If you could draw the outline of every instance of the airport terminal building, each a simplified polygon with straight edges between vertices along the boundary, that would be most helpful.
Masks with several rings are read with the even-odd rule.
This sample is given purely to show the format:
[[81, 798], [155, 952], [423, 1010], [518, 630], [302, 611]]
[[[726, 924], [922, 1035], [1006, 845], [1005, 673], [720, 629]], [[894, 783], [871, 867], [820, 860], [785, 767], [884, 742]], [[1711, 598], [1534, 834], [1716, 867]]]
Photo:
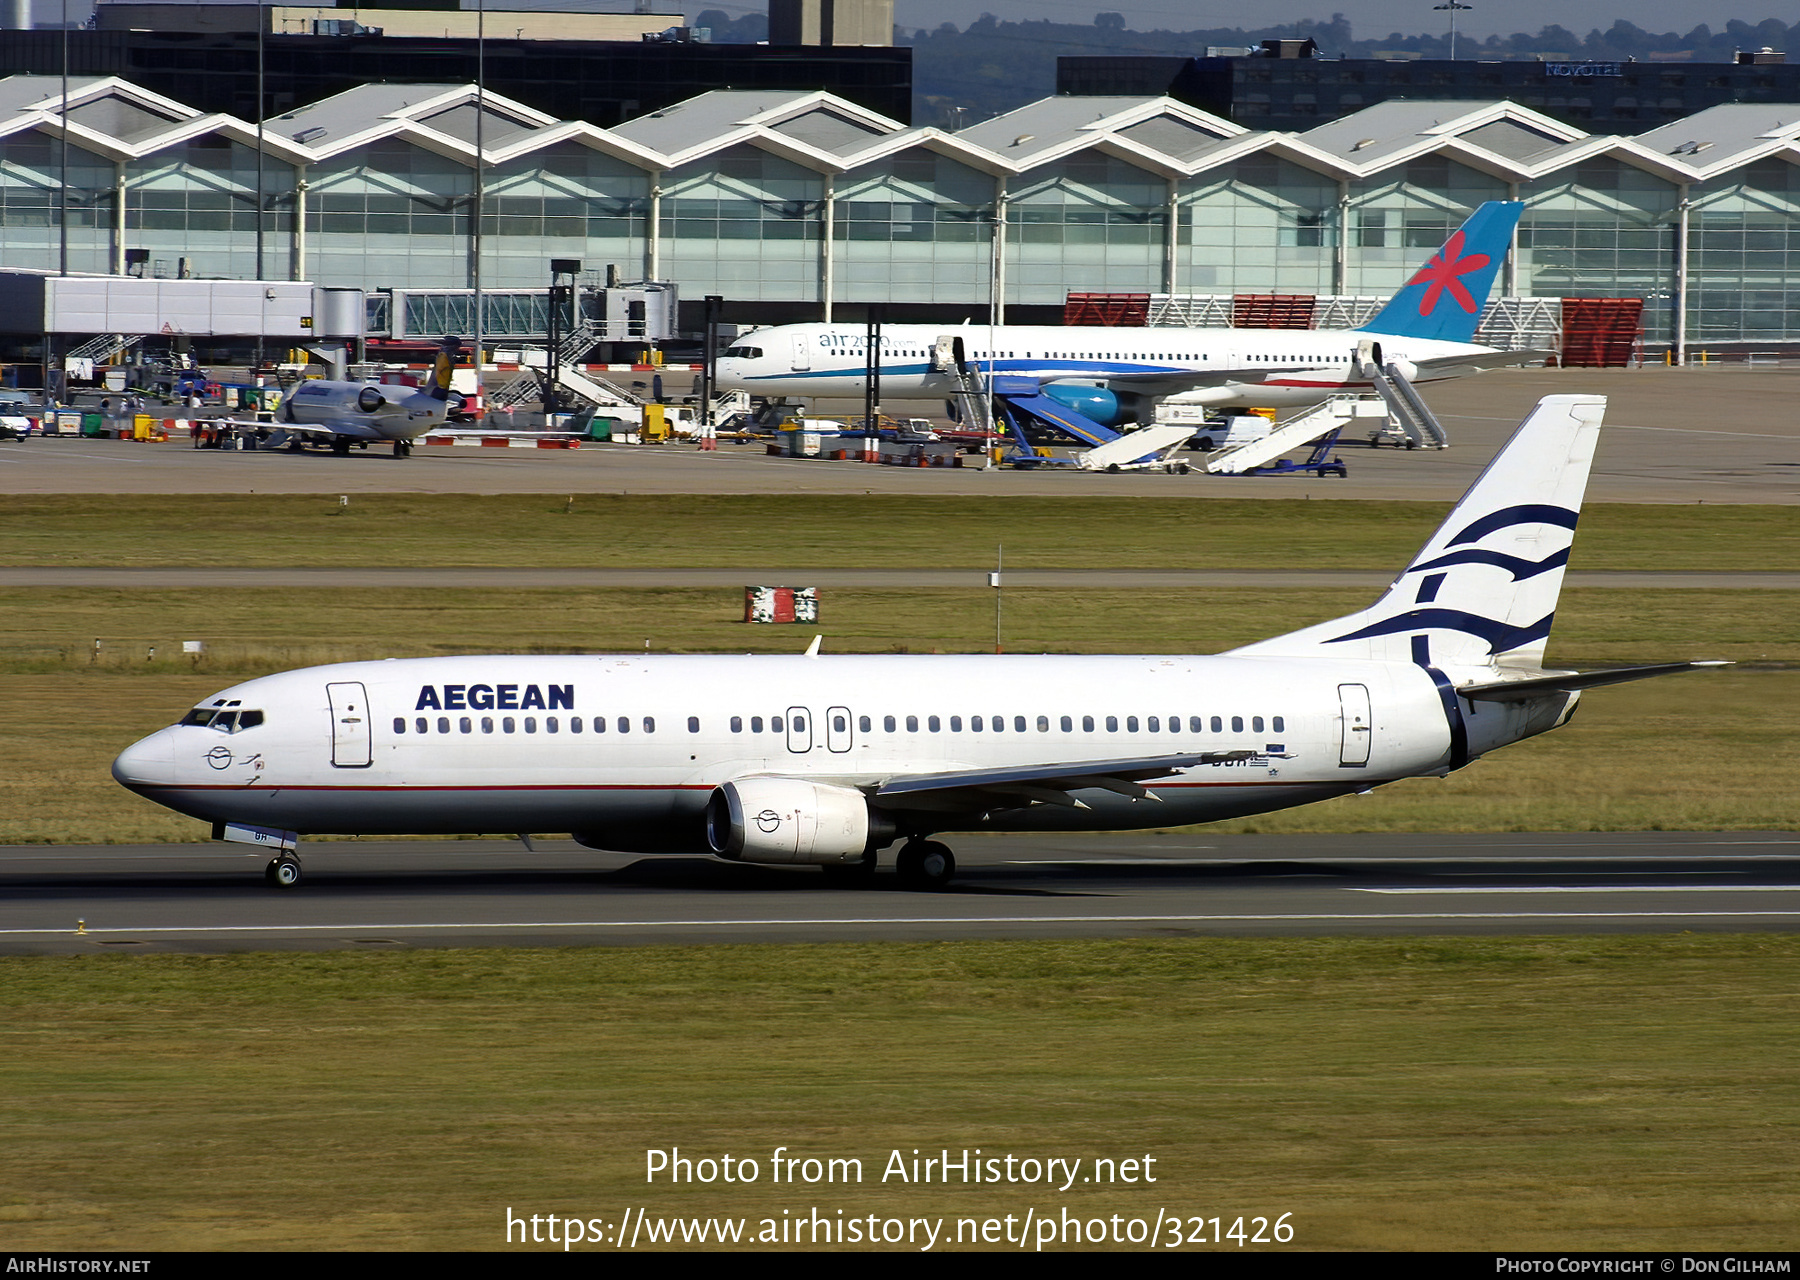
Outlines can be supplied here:
[[1721, 105], [1633, 136], [1593, 135], [1513, 103], [1387, 101], [1304, 133], [1253, 131], [1169, 98], [1054, 97], [954, 133], [911, 127], [825, 92], [713, 91], [610, 128], [550, 116], [470, 85], [366, 85], [266, 120], [257, 122], [202, 112], [114, 77], [73, 78], [65, 105], [57, 76], [0, 79], [0, 267], [312, 282], [369, 289], [456, 290], [483, 289], [543, 289], [552, 258], [579, 258], [587, 270], [676, 283], [687, 300], [717, 293], [737, 323], [860, 318], [864, 304], [885, 302], [890, 321], [996, 315], [1019, 323], [1056, 317], [1069, 291], [1145, 292], [1193, 302], [1161, 313], [1208, 323], [1207, 297], [1304, 293], [1345, 300], [1391, 294], [1481, 201], [1516, 197], [1527, 205], [1500, 292], [1518, 298], [1641, 297], [1649, 347], [1800, 342], [1800, 104]]

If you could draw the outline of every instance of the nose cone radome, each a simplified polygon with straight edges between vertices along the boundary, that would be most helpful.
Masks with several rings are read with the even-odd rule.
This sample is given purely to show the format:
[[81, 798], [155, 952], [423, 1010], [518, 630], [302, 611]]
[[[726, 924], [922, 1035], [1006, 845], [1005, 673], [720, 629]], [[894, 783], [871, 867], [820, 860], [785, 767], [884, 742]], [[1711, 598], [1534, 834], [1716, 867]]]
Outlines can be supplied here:
[[118, 755], [111, 767], [112, 776], [123, 786], [135, 790], [174, 783], [173, 731], [165, 728], [133, 744]]

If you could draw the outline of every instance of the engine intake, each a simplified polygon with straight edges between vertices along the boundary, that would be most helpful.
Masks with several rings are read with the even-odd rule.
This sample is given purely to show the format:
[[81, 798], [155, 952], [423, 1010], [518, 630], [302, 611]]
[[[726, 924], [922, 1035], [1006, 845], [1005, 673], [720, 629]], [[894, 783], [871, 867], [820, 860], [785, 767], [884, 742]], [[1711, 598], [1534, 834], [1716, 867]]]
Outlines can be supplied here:
[[852, 788], [788, 778], [747, 778], [722, 785], [713, 791], [706, 810], [706, 840], [714, 853], [729, 860], [773, 864], [841, 864], [859, 862], [868, 851], [894, 839], [894, 823], [872, 811], [862, 793]]

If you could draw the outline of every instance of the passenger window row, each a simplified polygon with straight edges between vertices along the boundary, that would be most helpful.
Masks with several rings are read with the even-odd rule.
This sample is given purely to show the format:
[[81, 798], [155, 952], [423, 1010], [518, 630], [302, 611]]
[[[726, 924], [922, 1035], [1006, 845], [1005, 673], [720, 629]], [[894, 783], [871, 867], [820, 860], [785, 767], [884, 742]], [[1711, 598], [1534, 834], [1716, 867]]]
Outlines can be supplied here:
[[[505, 734], [519, 732], [557, 734], [563, 731], [578, 735], [589, 729], [597, 735], [612, 731], [622, 735], [634, 732], [632, 719], [622, 715], [611, 721], [605, 716], [560, 718], [556, 716], [518, 718], [511, 716], [456, 717], [439, 716], [434, 719], [420, 716], [412, 720], [412, 733], [427, 734], [434, 731], [440, 734], [494, 733], [496, 729]], [[655, 717], [642, 717], [638, 725], [643, 734], [653, 734], [656, 730]], [[393, 732], [399, 735], [409, 732], [406, 717], [394, 717]], [[698, 717], [689, 717], [689, 732], [698, 732]]]
[[[1164, 716], [1084, 716], [1080, 717], [1080, 732], [1091, 734], [1103, 730], [1108, 733], [1183, 733], [1184, 717], [1175, 715]], [[1285, 717], [1241, 716], [1185, 716], [1186, 733], [1218, 733], [1231, 732], [1285, 732]], [[967, 717], [968, 733], [1006, 733], [1012, 733], [1052, 732], [1052, 718], [1046, 715], [1028, 716], [976, 715]], [[909, 733], [946, 731], [957, 733], [965, 731], [965, 718], [959, 715], [885, 716], [880, 720], [882, 733]], [[1076, 717], [1064, 715], [1055, 722], [1061, 733], [1076, 733]], [[760, 716], [748, 717], [748, 731], [756, 735], [765, 731], [765, 719]], [[873, 716], [858, 716], [858, 729], [865, 734], [875, 733]], [[767, 731], [774, 733], [784, 732], [783, 716], [772, 716], [767, 719]], [[729, 722], [732, 734], [745, 733], [746, 718], [734, 715]], [[804, 718], [795, 716], [792, 728], [797, 732], [805, 732]], [[833, 731], [844, 732], [842, 717], [834, 719]], [[690, 731], [697, 731], [697, 721], [690, 717]]]
[[[561, 717], [422, 716], [412, 719], [410, 731], [417, 734], [494, 733], [557, 734], [561, 732], [628, 735], [634, 731], [632, 717]], [[1184, 733], [1183, 716], [1085, 715], [1079, 718], [1080, 733]], [[1285, 732], [1285, 717], [1203, 716], [1185, 716], [1185, 733], [1198, 734], [1244, 733]], [[975, 715], [967, 717], [966, 730], [971, 733], [1052, 733], [1052, 718], [1046, 715], [1033, 716]], [[930, 732], [965, 732], [965, 718], [959, 715], [885, 716], [881, 720], [881, 731], [888, 734]], [[262, 723], [262, 711], [225, 712], [204, 708], [191, 711], [180, 723], [207, 725], [230, 732]], [[805, 716], [748, 716], [749, 733], [807, 732]], [[1057, 730], [1067, 735], [1076, 732], [1076, 718], [1065, 714], [1055, 721]], [[858, 728], [863, 735], [875, 733], [873, 716], [858, 716]], [[733, 735], [746, 732], [746, 717], [732, 716], [728, 724]], [[654, 734], [656, 718], [646, 716], [637, 721], [641, 733]], [[410, 732], [406, 717], [394, 717], [393, 730], [397, 736]], [[685, 721], [688, 733], [700, 733], [700, 717], [691, 716]], [[846, 727], [841, 716], [834, 719], [833, 730], [842, 734]]]

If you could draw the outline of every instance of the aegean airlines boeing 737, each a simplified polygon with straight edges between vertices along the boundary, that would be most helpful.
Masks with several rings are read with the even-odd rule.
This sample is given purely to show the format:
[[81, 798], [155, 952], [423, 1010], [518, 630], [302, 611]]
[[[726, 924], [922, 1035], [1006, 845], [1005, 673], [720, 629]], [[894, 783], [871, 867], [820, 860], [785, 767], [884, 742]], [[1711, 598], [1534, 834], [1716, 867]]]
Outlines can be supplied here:
[[1487, 752], [1563, 724], [1584, 688], [1706, 665], [1688, 662], [1590, 673], [1545, 670], [1545, 649], [1605, 405], [1600, 396], [1544, 398], [1383, 597], [1363, 611], [1214, 656], [817, 656], [510, 656], [437, 657], [337, 664], [255, 679], [226, 689], [118, 755], [113, 776], [132, 791], [215, 826], [215, 835], [268, 845], [273, 883], [299, 882], [298, 835], [568, 831], [591, 848], [867, 870], [895, 842], [899, 872], [916, 885], [943, 885], [955, 870], [951, 850], [931, 837], [943, 832], [1119, 830], [1219, 820], [1318, 801], [1409, 777], [1446, 775]]

